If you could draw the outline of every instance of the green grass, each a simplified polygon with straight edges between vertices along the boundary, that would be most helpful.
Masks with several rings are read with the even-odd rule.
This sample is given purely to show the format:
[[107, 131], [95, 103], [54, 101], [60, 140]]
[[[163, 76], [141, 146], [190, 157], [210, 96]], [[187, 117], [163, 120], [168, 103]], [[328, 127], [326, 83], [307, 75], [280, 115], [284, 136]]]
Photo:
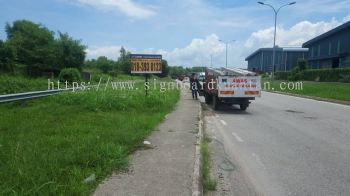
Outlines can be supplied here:
[[109, 77], [109, 79], [114, 81], [125, 80], [144, 80], [144, 77], [140, 75], [135, 75], [119, 74], [116, 76], [112, 76], [108, 74], [100, 73], [92, 73], [92, 81], [97, 82], [99, 82], [100, 78], [103, 81], [107, 81]]
[[303, 86], [302, 90], [298, 89], [299, 90], [289, 90], [288, 88], [284, 90], [280, 88], [280, 83], [284, 81], [274, 81], [274, 85], [270, 87], [274, 87], [274, 91], [284, 92], [301, 95], [331, 99], [345, 101], [350, 101], [350, 84], [348, 83], [337, 83], [317, 82], [313, 82], [303, 81]]
[[32, 91], [43, 90], [47, 90], [48, 86], [48, 80], [43, 78], [40, 78], [34, 79], [21, 76], [15, 76], [2, 74], [1, 76], [0, 74], [0, 94], [5, 94], [16, 93]]
[[216, 188], [216, 184], [217, 184], [215, 180], [211, 179], [210, 174], [210, 154], [208, 144], [209, 140], [205, 135], [204, 137], [200, 147], [201, 156], [202, 164], [202, 174], [203, 188], [205, 193], [208, 191], [217, 189]]
[[[128, 165], [128, 155], [142, 145], [143, 139], [163, 120], [165, 115], [173, 109], [179, 97], [179, 91], [168, 91], [164, 94], [157, 91], [150, 91], [149, 96], [145, 98], [143, 88], [139, 90], [129, 91], [97, 91], [93, 90], [84, 92], [64, 93], [54, 96], [30, 101], [25, 104], [15, 103], [0, 105], [1, 116], [0, 121], [0, 195], [88, 195], [92, 193], [98, 184], [115, 170], [122, 169]], [[96, 180], [90, 183], [82, 182], [92, 174], [96, 174]]]
[[[24, 92], [44, 90], [48, 90], [48, 79], [44, 78], [31, 78], [20, 75], [12, 75], [2, 74], [0, 77], [0, 95], [4, 94], [19, 93]], [[107, 74], [99, 73], [92, 73], [92, 79], [91, 84], [93, 85], [98, 84], [101, 78], [101, 83], [105, 84], [108, 80], [111, 81], [126, 81], [126, 80], [130, 81], [135, 80], [139, 81], [144, 80], [144, 76], [138, 75], [134, 75], [120, 74], [116, 77], [111, 76]], [[156, 79], [158, 82], [159, 80], [166, 81], [171, 81], [167, 78], [160, 79], [160, 78], [156, 76], [152, 76], [150, 80]], [[50, 82], [52, 82], [56, 85], [58, 79], [50, 79]], [[66, 86], [62, 81], [61, 86]], [[68, 86], [71, 87], [71, 85]]]

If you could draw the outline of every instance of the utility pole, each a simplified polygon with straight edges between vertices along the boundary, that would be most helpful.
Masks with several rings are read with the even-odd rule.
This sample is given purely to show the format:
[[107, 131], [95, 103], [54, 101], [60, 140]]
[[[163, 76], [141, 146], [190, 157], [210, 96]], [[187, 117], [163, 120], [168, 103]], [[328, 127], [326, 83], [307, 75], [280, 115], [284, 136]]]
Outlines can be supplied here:
[[226, 63], [226, 69], [228, 66], [228, 44], [229, 44], [235, 41], [235, 40], [226, 41], [222, 40], [218, 40], [221, 42], [225, 44], [226, 46], [226, 61], [225, 65]]
[[276, 31], [277, 21], [277, 17], [279, 12], [283, 7], [291, 5], [296, 4], [296, 2], [292, 2], [281, 6], [277, 9], [275, 9], [275, 7], [269, 4], [262, 2], [258, 2], [259, 4], [264, 5], [265, 5], [272, 8], [274, 12], [274, 34], [273, 49], [273, 53], [272, 66], [271, 79], [273, 82], [274, 78], [275, 62], [276, 45]]

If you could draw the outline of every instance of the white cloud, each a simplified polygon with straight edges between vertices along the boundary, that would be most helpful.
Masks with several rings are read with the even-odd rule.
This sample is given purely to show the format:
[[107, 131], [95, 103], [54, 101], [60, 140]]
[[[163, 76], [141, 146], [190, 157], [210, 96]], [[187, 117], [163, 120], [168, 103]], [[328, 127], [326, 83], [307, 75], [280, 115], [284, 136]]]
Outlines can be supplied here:
[[103, 46], [101, 47], [94, 47], [86, 49], [87, 57], [87, 59], [91, 59], [100, 57], [101, 56], [105, 56], [109, 58], [110, 59], [117, 60], [119, 56], [120, 52], [121, 46]]
[[[164, 49], [156, 50], [151, 48], [143, 51], [143, 52], [148, 53], [153, 53], [162, 54], [164, 59], [168, 61], [170, 65], [193, 66], [211, 66], [211, 57], [212, 55], [213, 65], [215, 67], [225, 66], [225, 52], [226, 48], [225, 44], [219, 41], [219, 37], [215, 34], [211, 34], [203, 38], [196, 38], [191, 41], [188, 45], [182, 48], [176, 48], [170, 51], [162, 50]], [[242, 56], [240, 43], [231, 43], [228, 48], [228, 66], [243, 67], [244, 59], [240, 57]]]
[[[171, 65], [177, 65], [194, 66], [203, 65], [210, 66], [210, 55], [213, 55], [213, 64], [216, 66], [223, 66], [225, 63], [225, 45], [219, 41], [219, 37], [215, 34], [212, 34], [202, 39], [198, 38], [194, 39], [186, 46], [182, 48], [176, 48], [170, 51], [150, 49], [148, 52], [152, 53], [153, 52], [163, 54], [164, 58], [168, 60]], [[322, 21], [313, 23], [309, 21], [302, 21], [287, 29], [282, 26], [278, 27], [277, 32], [277, 40], [276, 44], [282, 46], [300, 46], [307, 41], [336, 27], [349, 20], [350, 19], [350, 15], [341, 20], [332, 19], [329, 21]], [[228, 55], [228, 66], [245, 67], [246, 63], [244, 60], [252, 51], [262, 47], [272, 47], [273, 43], [273, 37], [274, 27], [260, 30], [252, 33], [244, 42], [237, 42], [230, 45]]]
[[173, 65], [198, 66], [204, 64], [208, 64], [208, 59], [210, 59], [210, 54], [216, 57], [220, 55], [220, 54], [224, 52], [225, 48], [224, 44], [220, 42], [218, 36], [214, 34], [211, 34], [202, 39], [197, 38], [192, 40], [190, 44], [182, 48], [176, 48], [171, 51], [166, 51], [162, 50], [156, 51], [162, 54], [164, 59], [166, 59]]
[[[211, 55], [213, 60], [213, 67], [225, 66], [225, 44], [219, 41], [220, 39], [217, 34], [210, 34], [203, 38], [196, 38], [191, 40], [188, 44], [183, 47], [168, 50], [149, 48], [138, 52], [143, 53], [162, 54], [164, 59], [168, 61], [170, 65], [195, 66], [210, 66], [211, 62]], [[305, 42], [321, 34], [334, 28], [350, 19], [350, 15], [340, 20], [332, 19], [329, 21], [322, 21], [313, 23], [309, 21], [302, 21], [289, 28], [285, 28], [282, 26], [278, 27], [277, 41], [276, 44], [280, 46], [300, 46]], [[273, 35], [274, 27], [269, 27], [271, 28], [262, 29], [252, 33], [247, 39], [230, 44], [228, 50], [228, 66], [239, 67], [246, 67], [245, 57], [255, 50], [262, 47], [272, 47], [273, 41]], [[102, 47], [96, 47], [87, 49], [88, 58], [96, 58], [99, 56], [107, 56], [108, 58], [117, 59], [119, 55], [120, 46], [106, 46]]]
[[[324, 21], [313, 23], [309, 21], [303, 21], [296, 24], [290, 28], [286, 29], [282, 26], [277, 27], [277, 36], [276, 45], [283, 46], [301, 46], [305, 42], [338, 26], [343, 23], [333, 18], [331, 21], [326, 22]], [[272, 47], [273, 43], [273, 39], [274, 27], [269, 28], [260, 30], [252, 33], [245, 43], [245, 47], [249, 48]]]
[[156, 14], [155, 11], [149, 8], [137, 4], [131, 0], [77, 0], [79, 3], [88, 5], [101, 9], [110, 10], [114, 10], [116, 9], [128, 16], [134, 19], [143, 19], [148, 18]]
[[349, 22], [350, 20], [350, 15], [349, 15], [345, 17], [344, 16], [343, 20], [344, 24], [346, 22]]

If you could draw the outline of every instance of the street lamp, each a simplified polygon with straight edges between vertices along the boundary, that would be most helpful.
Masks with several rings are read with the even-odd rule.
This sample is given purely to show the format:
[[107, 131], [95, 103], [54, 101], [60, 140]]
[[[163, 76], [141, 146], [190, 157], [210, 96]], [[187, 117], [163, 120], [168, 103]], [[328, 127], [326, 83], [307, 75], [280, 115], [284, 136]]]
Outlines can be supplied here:
[[276, 40], [276, 30], [277, 20], [277, 16], [279, 12], [283, 7], [291, 5], [296, 4], [296, 2], [292, 2], [281, 6], [277, 9], [271, 5], [263, 2], [258, 2], [259, 4], [264, 5], [265, 5], [272, 8], [275, 14], [275, 18], [274, 35], [273, 52], [272, 69], [271, 77], [272, 81], [274, 80], [274, 76], [275, 62], [275, 56]]
[[213, 55], [210, 55], [210, 59], [211, 61], [210, 65], [212, 68], [212, 59]]
[[227, 60], [228, 56], [227, 58], [228, 54], [228, 44], [234, 42], [235, 40], [226, 41], [222, 40], [218, 40], [221, 42], [225, 44], [226, 44], [226, 69], [227, 67]]

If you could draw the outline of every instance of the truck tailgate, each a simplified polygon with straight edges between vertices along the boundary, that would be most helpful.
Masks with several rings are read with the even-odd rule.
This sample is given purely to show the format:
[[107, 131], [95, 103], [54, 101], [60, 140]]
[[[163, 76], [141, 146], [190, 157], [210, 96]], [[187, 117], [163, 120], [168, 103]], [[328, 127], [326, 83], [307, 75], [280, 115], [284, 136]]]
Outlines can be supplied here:
[[218, 79], [217, 83], [218, 91], [218, 97], [228, 98], [230, 97], [245, 98], [256, 97], [260, 97], [261, 95], [261, 76], [219, 76]]

